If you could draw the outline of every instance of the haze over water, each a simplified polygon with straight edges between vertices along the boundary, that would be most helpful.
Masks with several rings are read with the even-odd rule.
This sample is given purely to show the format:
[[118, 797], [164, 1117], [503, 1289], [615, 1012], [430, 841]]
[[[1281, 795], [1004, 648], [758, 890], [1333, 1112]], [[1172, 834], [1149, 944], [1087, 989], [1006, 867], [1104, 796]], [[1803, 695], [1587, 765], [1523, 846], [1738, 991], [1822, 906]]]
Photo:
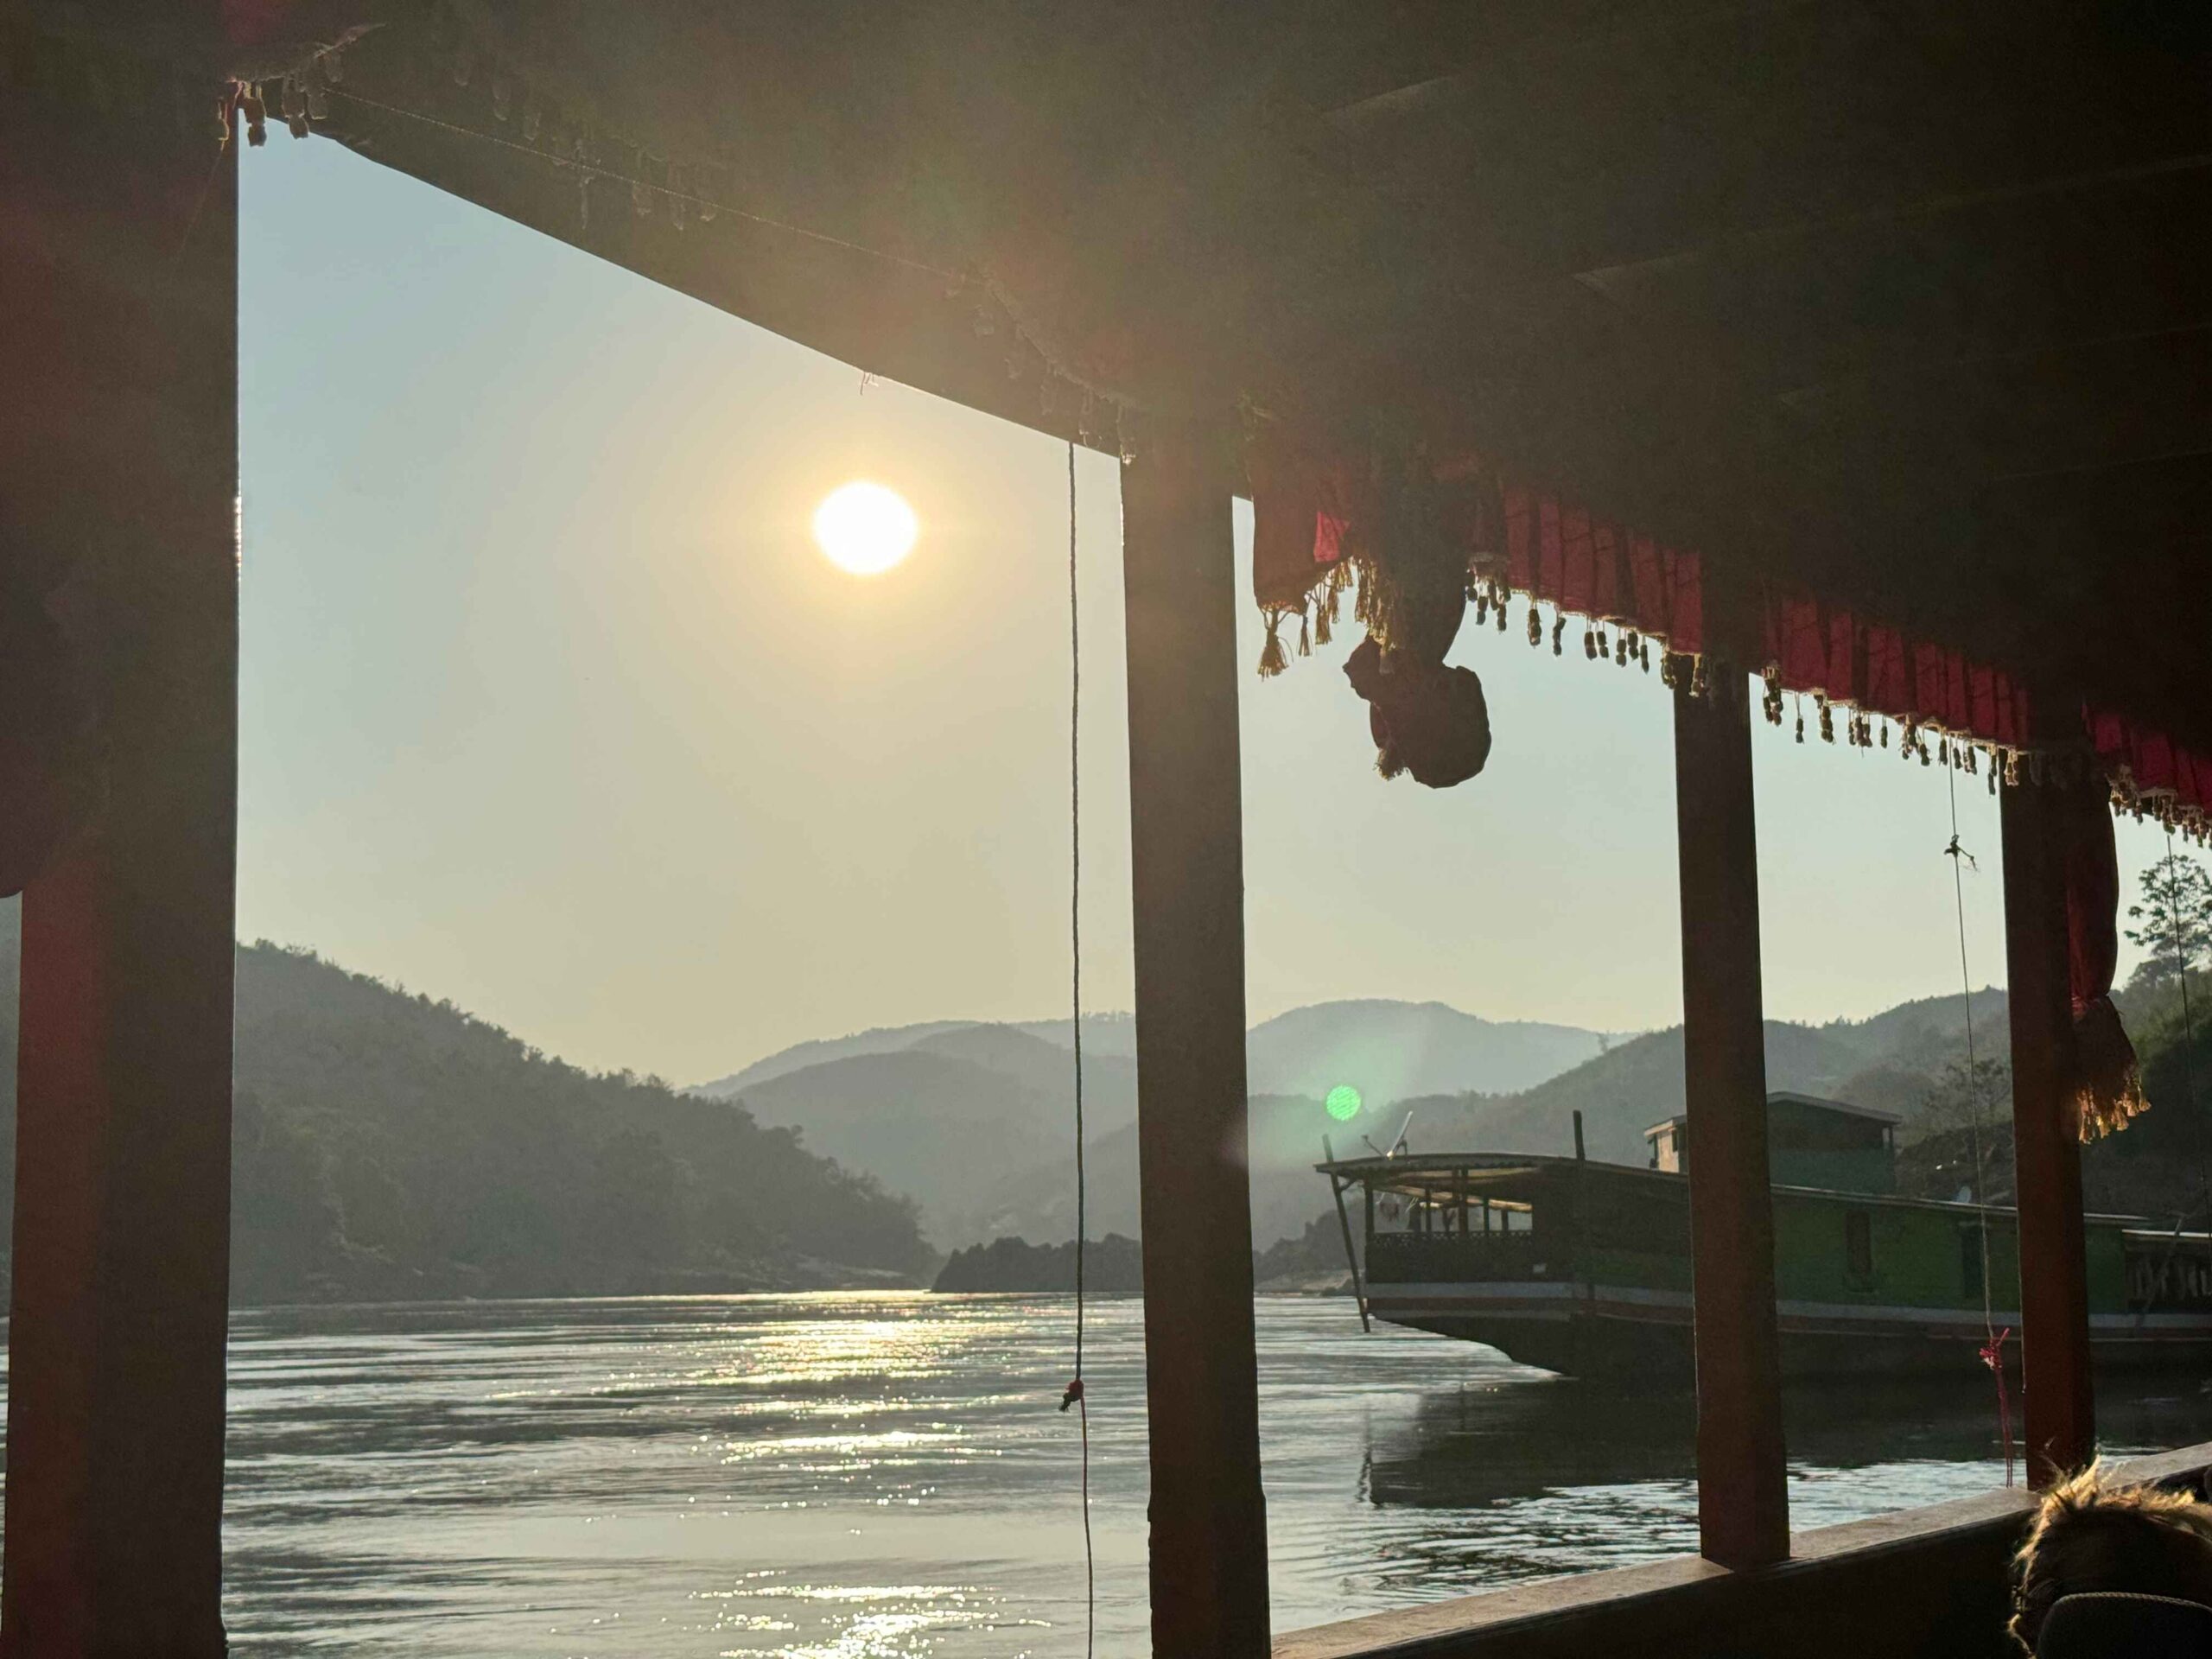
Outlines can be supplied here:
[[[791, 1656], [795, 1659], [893, 1659], [936, 1652], [998, 1659], [1082, 1652], [1077, 1424], [1053, 1409], [1069, 1370], [1070, 1306], [1065, 1299], [845, 1294], [283, 1310], [237, 1315], [232, 1354], [226, 1611], [235, 1650], [244, 1655]], [[1604, 1394], [1510, 1367], [1487, 1349], [1382, 1328], [1365, 1337], [1344, 1300], [1262, 1298], [1260, 1362], [1275, 1627], [1287, 1629], [1529, 1579], [1681, 1554], [1694, 1546], [1688, 1401]], [[1986, 1489], [2002, 1481], [1993, 1400], [1972, 1387], [1910, 1406], [1857, 1394], [1797, 1402], [1791, 1443], [1795, 1522], [1809, 1527]], [[1117, 1299], [1093, 1305], [1090, 1370], [1100, 1654], [1145, 1651], [1141, 1305]], [[2115, 1450], [2212, 1437], [2212, 1402], [2171, 1386], [2102, 1400]]]

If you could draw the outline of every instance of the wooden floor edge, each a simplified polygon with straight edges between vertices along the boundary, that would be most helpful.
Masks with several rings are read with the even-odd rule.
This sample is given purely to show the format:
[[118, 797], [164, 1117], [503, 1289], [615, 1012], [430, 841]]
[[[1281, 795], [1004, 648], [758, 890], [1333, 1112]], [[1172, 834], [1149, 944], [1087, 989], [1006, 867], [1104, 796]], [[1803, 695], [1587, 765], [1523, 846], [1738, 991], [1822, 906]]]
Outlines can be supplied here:
[[[1458, 1641], [1569, 1621], [1624, 1604], [1727, 1592], [1719, 1587], [1740, 1576], [1698, 1556], [1681, 1556], [1644, 1564], [1530, 1582], [1422, 1606], [1387, 1611], [1282, 1634], [1272, 1645], [1273, 1659], [1411, 1659]], [[1791, 1560], [1756, 1576], [1770, 1580], [1821, 1569], [1847, 1557], [1910, 1548], [1950, 1535], [2018, 1525], [2033, 1507], [2034, 1494], [2017, 1486], [1800, 1533], [1793, 1535]], [[2124, 1478], [2158, 1482], [2212, 1466], [2212, 1442], [2120, 1461], [2117, 1471]]]

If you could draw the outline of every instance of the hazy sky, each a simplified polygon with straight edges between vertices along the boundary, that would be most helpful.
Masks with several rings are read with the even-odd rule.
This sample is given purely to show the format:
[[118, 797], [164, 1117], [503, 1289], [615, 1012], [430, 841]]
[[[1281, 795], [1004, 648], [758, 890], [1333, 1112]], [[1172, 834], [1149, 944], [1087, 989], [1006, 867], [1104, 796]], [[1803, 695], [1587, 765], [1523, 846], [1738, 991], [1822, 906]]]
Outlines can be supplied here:
[[[308, 945], [343, 963], [455, 1001], [578, 1062], [701, 1080], [800, 1039], [929, 1018], [1048, 1017], [1067, 1002], [1065, 451], [1052, 441], [860, 373], [315, 140], [245, 155], [241, 355], [245, 543], [240, 933]], [[1338, 671], [1355, 628], [1275, 682], [1243, 682], [1249, 992], [1254, 1017], [1339, 995], [1439, 999], [1479, 1014], [1630, 1030], [1675, 1022], [1680, 994], [1669, 703], [1656, 677], [1529, 649], [1516, 620], [1505, 635], [1466, 629], [1455, 657], [1484, 676], [1497, 736], [1486, 772], [1444, 793], [1376, 776], [1363, 711]], [[1758, 731], [1767, 1008], [1817, 1020], [1959, 988], [1944, 772]], [[1116, 466], [1087, 453], [1078, 461], [1084, 656], [1085, 980], [1093, 1007], [1130, 1003]], [[813, 550], [806, 523], [829, 488], [864, 475], [903, 492], [924, 525], [915, 554], [887, 576], [846, 576]], [[1995, 802], [1959, 779], [1975, 982], [2003, 980]], [[2160, 850], [2153, 830], [2122, 826], [2126, 876]], [[1256, 661], [1261, 630], [1248, 605], [1242, 657]]]

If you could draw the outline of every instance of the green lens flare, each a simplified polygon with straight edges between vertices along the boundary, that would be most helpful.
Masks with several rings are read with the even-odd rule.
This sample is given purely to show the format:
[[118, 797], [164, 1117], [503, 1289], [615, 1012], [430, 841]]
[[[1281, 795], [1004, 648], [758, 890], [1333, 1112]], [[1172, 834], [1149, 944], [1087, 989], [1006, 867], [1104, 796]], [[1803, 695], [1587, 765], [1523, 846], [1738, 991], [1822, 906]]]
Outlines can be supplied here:
[[1349, 1122], [1359, 1114], [1363, 1107], [1363, 1098], [1358, 1090], [1348, 1084], [1339, 1084], [1332, 1089], [1325, 1096], [1325, 1108], [1330, 1117], [1339, 1122]]

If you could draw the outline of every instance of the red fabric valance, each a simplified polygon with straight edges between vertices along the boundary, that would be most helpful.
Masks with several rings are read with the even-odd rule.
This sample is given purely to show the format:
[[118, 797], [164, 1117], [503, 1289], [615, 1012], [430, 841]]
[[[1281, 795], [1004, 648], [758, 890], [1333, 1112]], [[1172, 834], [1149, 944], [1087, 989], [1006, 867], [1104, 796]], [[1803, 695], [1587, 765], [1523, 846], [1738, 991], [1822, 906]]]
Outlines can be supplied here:
[[2212, 816], [2212, 756], [2176, 745], [2164, 734], [2139, 728], [2118, 714], [2089, 707], [2084, 710], [2085, 725], [2099, 765], [2123, 802], [2202, 836]]
[[1588, 510], [1515, 481], [1502, 486], [1506, 534], [1502, 587], [1511, 595], [1636, 631], [1682, 654], [1700, 655], [1705, 648], [1701, 573], [1698, 554], [1666, 546], [1607, 521], [1593, 522]]
[[2116, 1131], [2147, 1108], [2136, 1055], [2110, 995], [2120, 952], [2117, 918], [2120, 892], [2113, 818], [2103, 792], [2075, 786], [2050, 790], [2051, 824], [2061, 851], [2066, 898], [2069, 998], [2075, 1026], [2069, 1064], [2072, 1106], [2077, 1134], [2084, 1142]]
[[[1553, 606], [1555, 650], [1568, 613], [1635, 634], [1681, 656], [1701, 657], [1713, 645], [1704, 563], [1697, 550], [1672, 546], [1470, 454], [1428, 469], [1447, 502], [1443, 518], [1465, 543], [1470, 594], [1504, 626], [1507, 603], [1528, 601], [1529, 640], [1542, 637], [1535, 606]], [[2027, 687], [2003, 669], [1814, 597], [1769, 594], [1764, 607], [1768, 713], [1779, 720], [1783, 694], [1802, 694], [1850, 710], [1849, 741], [1872, 746], [1875, 718], [1900, 724], [1906, 752], [1926, 751], [1925, 732], [1948, 739], [1969, 768], [1979, 748], [2015, 776], [2018, 754], [2041, 747], [2072, 750], [2081, 741], [2069, 720], [2039, 726]], [[1389, 559], [1387, 468], [1374, 461], [1357, 464], [1268, 426], [1254, 435], [1247, 459], [1255, 511], [1254, 594], [1271, 624], [1264, 672], [1286, 665], [1274, 628], [1286, 615], [1306, 616], [1319, 595], [1319, 634], [1325, 641], [1339, 592]], [[2183, 751], [2164, 735], [2107, 711], [2085, 710], [2089, 747], [2121, 798], [2201, 836], [2212, 823], [2212, 755]], [[1758, 642], [1729, 636], [1726, 650], [1756, 650]], [[1592, 655], [1603, 638], [1585, 636]], [[1820, 729], [1834, 735], [1824, 709]]]
[[1900, 631], [1805, 598], [1769, 601], [1765, 611], [1770, 686], [1780, 691], [1809, 695], [1894, 721], [1915, 730], [1923, 727], [1996, 749], [2016, 752], [2031, 742], [2029, 694], [2005, 672], [1931, 642], [1909, 639]]
[[1254, 585], [1255, 599], [1263, 609], [1276, 613], [1301, 610], [1309, 594], [1346, 556], [1345, 535], [1351, 516], [1352, 484], [1344, 467], [1325, 462], [1284, 440], [1253, 446], [1247, 464], [1254, 507]]
[[[1696, 552], [1669, 546], [1592, 513], [1588, 508], [1501, 474], [1478, 457], [1462, 456], [1447, 464], [1429, 466], [1445, 521], [1465, 545], [1470, 588], [1486, 607], [1521, 599], [1630, 630], [1684, 655], [1699, 656], [1707, 649], [1701, 564]], [[1353, 464], [1271, 428], [1255, 435], [1247, 455], [1255, 515], [1254, 597], [1270, 620], [1269, 672], [1282, 665], [1274, 629], [1287, 614], [1308, 615], [1318, 594], [1324, 639], [1334, 598], [1362, 562], [1387, 566], [1391, 557], [1385, 530], [1393, 512], [1382, 466]]]

